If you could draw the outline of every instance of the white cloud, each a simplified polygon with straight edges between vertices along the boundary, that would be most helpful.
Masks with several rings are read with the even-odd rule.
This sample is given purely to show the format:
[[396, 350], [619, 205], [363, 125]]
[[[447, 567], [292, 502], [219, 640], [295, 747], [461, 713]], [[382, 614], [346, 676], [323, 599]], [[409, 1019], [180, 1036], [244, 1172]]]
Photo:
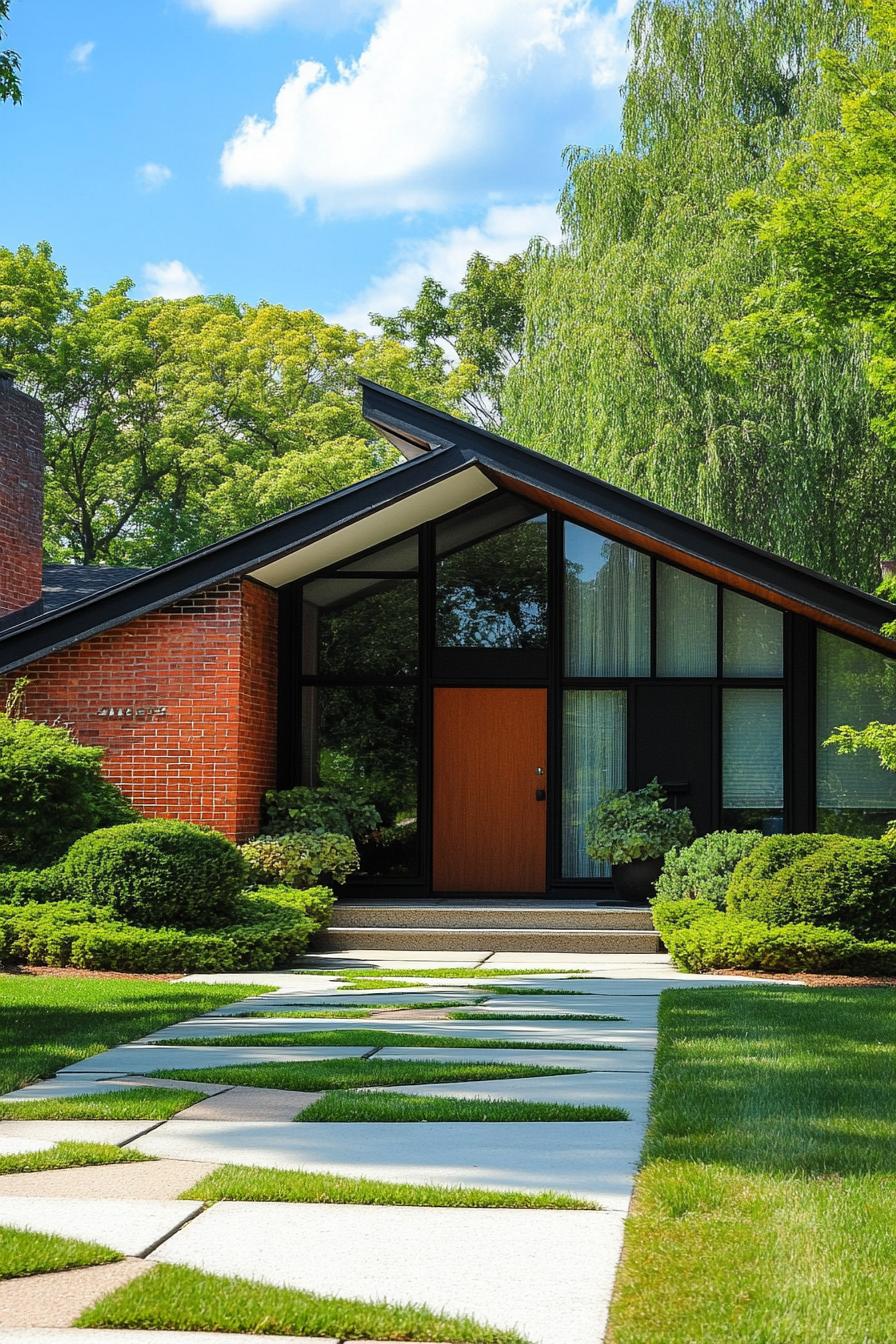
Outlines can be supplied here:
[[186, 0], [190, 7], [204, 13], [218, 26], [244, 28], [258, 27], [281, 17], [299, 18], [303, 23], [318, 26], [333, 27], [364, 12], [379, 9], [384, 0], [328, 0], [322, 5], [319, 0]]
[[91, 57], [95, 49], [96, 45], [95, 41], [87, 40], [78, 43], [74, 45], [69, 53], [69, 59], [73, 64], [82, 69], [86, 69], [90, 62]]
[[432, 276], [452, 292], [460, 283], [472, 252], [479, 251], [497, 262], [524, 250], [532, 237], [541, 236], [556, 244], [560, 236], [560, 221], [554, 204], [534, 203], [513, 206], [503, 205], [490, 207], [480, 224], [452, 228], [427, 239], [405, 244], [393, 268], [383, 275], [374, 277], [364, 289], [330, 319], [352, 329], [374, 330], [369, 321], [370, 311], [391, 315], [414, 301], [425, 277]]
[[148, 262], [143, 267], [144, 289], [148, 297], [160, 297], [168, 299], [179, 299], [202, 293], [202, 279], [179, 260], [174, 259], [154, 263]]
[[555, 111], [572, 92], [580, 109], [581, 91], [618, 83], [624, 72], [624, 36], [629, 0], [617, 0], [613, 9], [603, 12], [588, 0], [384, 0], [384, 9], [360, 57], [331, 71], [315, 60], [302, 59], [277, 94], [272, 119], [248, 116], [222, 151], [221, 174], [224, 185], [281, 190], [299, 207], [314, 199], [322, 213], [435, 209], [452, 200], [481, 198], [484, 184], [493, 192], [513, 191], [515, 174], [525, 173], [530, 145], [543, 131], [548, 107]]
[[172, 177], [172, 170], [166, 165], [154, 162], [148, 162], [139, 166], [135, 173], [139, 184], [144, 190], [149, 191], [157, 190], [166, 184]]

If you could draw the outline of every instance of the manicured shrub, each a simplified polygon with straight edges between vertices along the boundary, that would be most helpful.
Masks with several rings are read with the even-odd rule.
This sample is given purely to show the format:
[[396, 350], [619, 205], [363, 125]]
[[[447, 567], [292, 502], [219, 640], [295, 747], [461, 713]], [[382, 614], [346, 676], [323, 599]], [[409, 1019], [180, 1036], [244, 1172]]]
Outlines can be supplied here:
[[268, 791], [264, 796], [263, 814], [266, 832], [272, 835], [312, 832], [343, 834], [357, 839], [371, 832], [381, 822], [380, 814], [362, 786], [353, 786], [345, 781], [319, 787], [299, 786], [285, 790]]
[[785, 867], [825, 846], [831, 837], [812, 833], [766, 836], [758, 843], [737, 863], [728, 886], [727, 907], [732, 913], [742, 912], [753, 917], [764, 918], [755, 914], [753, 903], [760, 889], [766, 889], [771, 880]]
[[0, 871], [0, 904], [22, 904], [38, 901], [53, 901], [64, 899], [68, 893], [62, 870], [59, 865], [42, 869], [8, 869]]
[[96, 829], [125, 822], [137, 815], [119, 790], [100, 774], [101, 748], [78, 745], [66, 729], [33, 722], [27, 719], [0, 713], [0, 862], [31, 866], [53, 863], [75, 839]]
[[615, 791], [605, 794], [586, 820], [586, 849], [591, 859], [616, 865], [644, 859], [658, 858], [673, 848], [689, 843], [695, 833], [688, 809], [673, 810], [665, 806], [665, 792], [655, 779], [636, 791]]
[[132, 823], [102, 830], [81, 838], [70, 848], [62, 867], [73, 896], [109, 910], [113, 917], [145, 927], [210, 928], [230, 921], [237, 898], [247, 880], [247, 866], [237, 847], [221, 834], [180, 821], [158, 820]]
[[753, 899], [741, 897], [740, 912], [773, 924], [803, 921], [822, 926], [844, 929], [861, 938], [888, 937], [896, 933], [896, 856], [891, 847], [876, 840], [831, 836], [823, 847], [780, 870], [773, 879], [759, 887]]
[[687, 927], [706, 916], [717, 913], [716, 907], [712, 902], [701, 897], [692, 899], [688, 898], [673, 900], [657, 900], [652, 903], [651, 909], [655, 928], [662, 938], [666, 941], [666, 935], [678, 929]]
[[310, 937], [327, 917], [333, 898], [325, 887], [301, 891], [284, 888], [272, 888], [243, 894], [235, 902], [232, 922], [218, 929], [189, 931], [181, 929], [135, 927], [110, 917], [106, 910], [79, 900], [21, 906], [0, 906], [0, 959], [33, 964], [150, 973], [214, 971], [263, 970], [294, 961], [306, 948]]
[[682, 970], [696, 972], [721, 969], [748, 969], [772, 972], [821, 971], [848, 962], [860, 952], [862, 945], [850, 934], [841, 930], [820, 928], [806, 923], [797, 923], [772, 927], [758, 920], [714, 911], [689, 924], [667, 929], [662, 936], [675, 965]]
[[672, 901], [701, 898], [709, 901], [718, 909], [725, 909], [727, 892], [733, 871], [740, 860], [752, 851], [762, 837], [759, 831], [719, 831], [702, 836], [683, 848], [677, 848], [666, 854], [661, 875], [656, 885], [656, 900]]
[[293, 887], [305, 887], [320, 880], [331, 881], [340, 886], [359, 866], [359, 857], [355, 842], [346, 835], [323, 832], [299, 832], [273, 836], [260, 836], [242, 845], [240, 849], [248, 865], [250, 878], [260, 884], [278, 883]]

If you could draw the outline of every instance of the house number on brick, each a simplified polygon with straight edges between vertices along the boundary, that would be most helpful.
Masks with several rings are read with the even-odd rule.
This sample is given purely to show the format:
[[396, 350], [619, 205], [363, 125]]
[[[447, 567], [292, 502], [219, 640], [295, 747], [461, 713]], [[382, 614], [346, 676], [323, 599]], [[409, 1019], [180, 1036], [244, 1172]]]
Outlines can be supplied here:
[[132, 706], [120, 707], [103, 707], [97, 710], [97, 717], [111, 719], [155, 718], [167, 716], [167, 706]]

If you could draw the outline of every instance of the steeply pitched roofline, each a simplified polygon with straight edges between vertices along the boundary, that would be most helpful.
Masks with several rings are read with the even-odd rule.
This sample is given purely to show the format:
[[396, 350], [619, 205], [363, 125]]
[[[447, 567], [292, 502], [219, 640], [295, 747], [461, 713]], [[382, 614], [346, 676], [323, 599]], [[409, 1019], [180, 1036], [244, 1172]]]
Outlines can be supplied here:
[[808, 616], [831, 628], [896, 655], [896, 642], [879, 634], [881, 625], [896, 618], [896, 605], [743, 541], [603, 481], [575, 468], [362, 378], [364, 416], [376, 425], [387, 424], [392, 436], [457, 446], [500, 485], [526, 495], [619, 539], [641, 547], [703, 575]]

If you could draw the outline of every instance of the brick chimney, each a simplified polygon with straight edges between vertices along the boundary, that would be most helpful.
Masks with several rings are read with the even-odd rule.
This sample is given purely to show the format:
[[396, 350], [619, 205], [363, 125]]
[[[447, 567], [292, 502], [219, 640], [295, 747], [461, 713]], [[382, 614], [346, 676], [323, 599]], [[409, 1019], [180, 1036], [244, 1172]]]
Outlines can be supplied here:
[[44, 441], [44, 414], [41, 402], [17, 389], [10, 372], [0, 369], [0, 617], [32, 604], [41, 598], [42, 574]]

